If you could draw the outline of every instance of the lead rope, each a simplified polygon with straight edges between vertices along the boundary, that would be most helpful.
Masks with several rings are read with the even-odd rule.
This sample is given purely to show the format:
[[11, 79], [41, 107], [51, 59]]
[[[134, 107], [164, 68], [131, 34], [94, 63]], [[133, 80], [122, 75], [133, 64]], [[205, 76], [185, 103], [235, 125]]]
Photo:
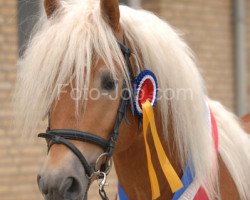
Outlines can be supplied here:
[[102, 200], [109, 200], [109, 198], [108, 198], [104, 189], [99, 189], [99, 194]]
[[102, 181], [100, 181], [99, 186], [99, 194], [102, 199], [103, 200], [109, 200], [109, 198], [108, 198], [104, 188], [105, 188], [107, 179], [107, 174], [103, 172], [100, 173], [100, 174]]

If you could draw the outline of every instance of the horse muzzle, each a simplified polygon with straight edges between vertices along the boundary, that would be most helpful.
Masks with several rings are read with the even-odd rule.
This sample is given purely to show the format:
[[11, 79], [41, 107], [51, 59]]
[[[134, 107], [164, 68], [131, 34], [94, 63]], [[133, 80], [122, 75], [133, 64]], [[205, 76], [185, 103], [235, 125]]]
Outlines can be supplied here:
[[74, 159], [70, 159], [59, 166], [53, 168], [45, 165], [38, 175], [37, 178], [37, 182], [40, 190], [45, 200], [82, 200], [87, 198], [86, 196], [89, 186], [89, 180], [86, 175], [86, 173], [84, 169], [81, 165], [77, 158], [72, 158]]
[[63, 169], [52, 171], [43, 171], [37, 175], [37, 182], [40, 190], [46, 200], [82, 200], [84, 199], [88, 189], [88, 180], [87, 178], [82, 171], [83, 170], [82, 168], [78, 168], [78, 170]]

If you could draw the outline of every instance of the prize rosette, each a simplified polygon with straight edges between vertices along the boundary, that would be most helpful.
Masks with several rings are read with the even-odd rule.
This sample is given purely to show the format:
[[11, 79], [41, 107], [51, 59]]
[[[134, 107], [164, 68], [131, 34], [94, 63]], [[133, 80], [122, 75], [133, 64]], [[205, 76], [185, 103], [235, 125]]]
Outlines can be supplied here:
[[139, 116], [137, 117], [142, 117], [142, 104], [148, 101], [151, 103], [152, 107], [154, 107], [156, 103], [158, 94], [158, 85], [157, 80], [155, 75], [152, 71], [148, 70], [143, 70], [136, 78], [135, 83], [134, 102], [135, 111], [135, 115]]

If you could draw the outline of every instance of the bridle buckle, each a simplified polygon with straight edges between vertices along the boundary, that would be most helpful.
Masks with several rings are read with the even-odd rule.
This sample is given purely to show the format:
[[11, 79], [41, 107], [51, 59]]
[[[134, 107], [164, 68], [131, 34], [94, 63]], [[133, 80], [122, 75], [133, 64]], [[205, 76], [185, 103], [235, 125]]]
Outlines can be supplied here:
[[[107, 176], [110, 172], [113, 164], [113, 162], [110, 156], [109, 157], [109, 153], [106, 152], [102, 154], [97, 158], [94, 169], [95, 169], [95, 172], [105, 173]], [[101, 159], [105, 159], [105, 162], [101, 163], [99, 163], [103, 160]], [[99, 165], [100, 167], [102, 169], [99, 169]], [[104, 166], [105, 168], [103, 169], [102, 167]]]

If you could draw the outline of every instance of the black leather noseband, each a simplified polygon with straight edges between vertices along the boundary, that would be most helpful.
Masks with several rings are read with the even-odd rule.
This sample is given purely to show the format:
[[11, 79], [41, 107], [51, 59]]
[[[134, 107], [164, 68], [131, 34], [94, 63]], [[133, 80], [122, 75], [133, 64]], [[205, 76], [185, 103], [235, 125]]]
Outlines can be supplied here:
[[[122, 96], [118, 110], [113, 130], [112, 130], [110, 139], [107, 140], [91, 133], [74, 130], [63, 129], [57, 130], [52, 130], [48, 129], [46, 133], [39, 133], [38, 137], [48, 139], [48, 152], [53, 144], [63, 144], [73, 152], [79, 159], [85, 170], [86, 174], [89, 179], [92, 179], [93, 175], [97, 174], [106, 176], [108, 172], [109, 168], [108, 163], [111, 158], [118, 139], [119, 133], [119, 129], [127, 109], [127, 106], [131, 100], [132, 96], [129, 96], [129, 90], [124, 80], [123, 85]], [[84, 156], [76, 146], [68, 140], [74, 140], [91, 143], [96, 145], [100, 147], [104, 150], [104, 154], [103, 154], [106, 158], [106, 160], [101, 167], [101, 169], [95, 169], [97, 168], [90, 165]], [[131, 64], [129, 59], [131, 55], [130, 49], [126, 46], [120, 43], [118, 43], [122, 52], [124, 56], [130, 78], [131, 83], [133, 84], [134, 78], [132, 69]], [[104, 185], [100, 185], [99, 192], [103, 200], [108, 200], [105, 192], [103, 188]], [[104, 177], [98, 177], [102, 179]]]
[[100, 147], [105, 151], [107, 150], [109, 145], [108, 143], [109, 142], [104, 139], [95, 135], [89, 133], [73, 130], [68, 130], [64, 129], [66, 130], [49, 130], [45, 133], [42, 133], [37, 136], [40, 137], [45, 138], [50, 141], [48, 141], [48, 151], [49, 151], [52, 145], [55, 144], [63, 144], [69, 148], [79, 159], [84, 168], [87, 175], [89, 178], [93, 174], [93, 170], [88, 163], [86, 159], [78, 149], [78, 148], [69, 141], [67, 140], [75, 140], [84, 142], [88, 142], [99, 146]]

